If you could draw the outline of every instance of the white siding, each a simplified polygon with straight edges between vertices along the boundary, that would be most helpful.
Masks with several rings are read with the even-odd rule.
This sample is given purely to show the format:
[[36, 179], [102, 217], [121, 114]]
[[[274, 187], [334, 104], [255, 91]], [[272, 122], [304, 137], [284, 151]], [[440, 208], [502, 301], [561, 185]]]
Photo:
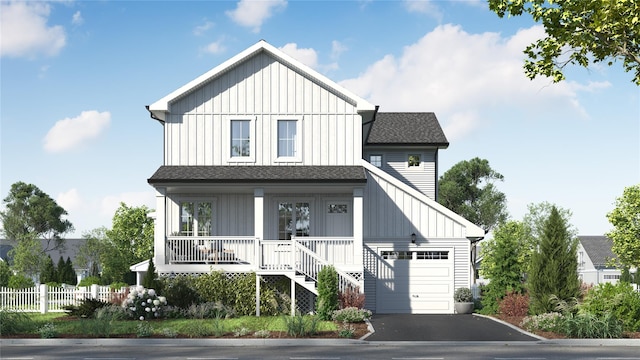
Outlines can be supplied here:
[[[426, 195], [432, 199], [436, 200], [436, 184], [437, 180], [436, 171], [436, 149], [410, 151], [404, 150], [374, 150], [365, 151], [365, 158], [368, 162], [370, 154], [382, 155], [383, 159], [382, 169], [389, 174]], [[411, 154], [420, 154], [422, 163], [419, 167], [408, 167], [408, 156]]]
[[358, 163], [362, 157], [361, 149], [362, 137], [360, 129], [362, 121], [353, 104], [321, 84], [312, 81], [301, 72], [277, 61], [266, 53], [261, 53], [239, 64], [231, 70], [197, 88], [170, 104], [170, 113], [165, 124], [165, 165], [228, 165], [230, 141], [229, 120], [239, 118], [255, 120], [255, 136], [252, 140], [254, 161], [241, 165], [273, 165], [276, 158], [277, 120], [283, 116], [299, 119], [298, 138], [302, 143], [300, 160], [289, 165], [353, 165]]

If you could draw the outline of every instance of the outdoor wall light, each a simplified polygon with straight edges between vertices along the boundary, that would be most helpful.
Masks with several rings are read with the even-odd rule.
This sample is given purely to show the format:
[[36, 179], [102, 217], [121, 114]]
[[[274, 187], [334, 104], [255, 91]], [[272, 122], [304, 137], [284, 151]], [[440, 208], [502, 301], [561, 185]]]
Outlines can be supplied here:
[[414, 244], [416, 243], [416, 234], [414, 233], [413, 232], [410, 236], [411, 243]]

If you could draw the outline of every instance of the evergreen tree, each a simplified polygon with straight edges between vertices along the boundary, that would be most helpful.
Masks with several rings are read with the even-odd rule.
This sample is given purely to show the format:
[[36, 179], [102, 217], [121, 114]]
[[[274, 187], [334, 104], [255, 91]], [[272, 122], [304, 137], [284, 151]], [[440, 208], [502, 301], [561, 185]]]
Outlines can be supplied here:
[[482, 299], [483, 313], [497, 313], [499, 301], [505, 296], [507, 291], [512, 291], [520, 293], [523, 291], [523, 277], [524, 267], [520, 254], [524, 245], [523, 239], [527, 233], [525, 225], [521, 222], [515, 221], [510, 221], [500, 224], [494, 231], [493, 238], [482, 247], [483, 260], [482, 275], [491, 280], [485, 288]]
[[577, 271], [577, 259], [576, 254], [577, 240], [571, 237], [568, 224], [564, 221], [557, 208], [553, 206], [549, 216], [544, 223], [543, 231], [537, 245], [537, 249], [533, 252], [528, 280], [528, 288], [531, 301], [531, 313], [540, 314], [554, 311], [554, 305], [550, 299], [550, 295], [556, 295], [560, 300], [569, 301], [578, 296], [580, 291], [580, 283]]
[[61, 255], [57, 263], [56, 270], [56, 278], [58, 283], [62, 284], [66, 284], [64, 271], [65, 267], [65, 262], [62, 256]]
[[158, 292], [161, 291], [160, 286], [160, 282], [157, 276], [154, 263], [152, 258], [150, 258], [148, 268], [143, 280], [142, 284], [145, 288], [150, 289], [154, 289]]
[[0, 260], [0, 287], [7, 287], [9, 282], [9, 281], [10, 276], [11, 278], [12, 272], [9, 266], [6, 261], [2, 260]]
[[77, 276], [70, 258], [68, 257], [65, 263], [65, 277], [66, 281], [64, 282], [70, 285], [76, 285], [77, 283]]
[[40, 283], [44, 284], [52, 282], [57, 282], [57, 278], [56, 269], [52, 259], [50, 255], [49, 255], [45, 261], [43, 267], [43, 268], [40, 274]]
[[619, 281], [621, 282], [632, 283], [632, 278], [628, 267], [624, 267], [621, 272], [621, 275]]
[[91, 264], [89, 272], [89, 276], [94, 277], [100, 278], [100, 273], [98, 263], [97, 261], [93, 261]]

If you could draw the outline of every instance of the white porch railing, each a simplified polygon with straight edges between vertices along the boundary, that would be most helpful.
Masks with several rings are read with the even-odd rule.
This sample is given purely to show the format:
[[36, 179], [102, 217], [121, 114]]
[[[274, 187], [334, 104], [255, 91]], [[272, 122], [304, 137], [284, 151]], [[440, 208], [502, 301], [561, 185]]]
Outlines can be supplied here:
[[103, 301], [111, 301], [119, 294], [123, 294], [127, 291], [127, 287], [117, 291], [112, 291], [109, 286], [101, 286], [95, 285], [87, 287], [50, 287], [43, 284], [37, 287], [22, 289], [0, 288], [0, 309], [27, 312], [38, 312], [42, 313], [53, 312], [64, 312], [64, 307], [71, 305], [79, 305], [81, 300], [88, 298], [99, 299]]
[[214, 264], [222, 263], [251, 264], [255, 262], [255, 237], [223, 236], [199, 237], [177, 236], [168, 236], [166, 243], [167, 264], [201, 263]]

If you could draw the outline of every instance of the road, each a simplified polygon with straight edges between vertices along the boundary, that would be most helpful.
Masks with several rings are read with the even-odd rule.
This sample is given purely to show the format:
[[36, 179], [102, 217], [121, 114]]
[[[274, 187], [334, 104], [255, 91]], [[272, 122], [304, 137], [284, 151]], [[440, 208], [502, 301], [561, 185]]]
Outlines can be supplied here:
[[167, 344], [156, 346], [149, 344], [137, 346], [97, 345], [57, 346], [39, 345], [35, 346], [3, 344], [0, 348], [0, 357], [4, 360], [47, 360], [52, 359], [89, 360], [181, 359], [188, 360], [241, 360], [248, 359], [321, 360], [325, 359], [338, 360], [358, 359], [377, 360], [439, 360], [462, 359], [497, 360], [567, 360], [571, 359], [602, 360], [640, 360], [640, 346], [572, 346], [553, 344], [527, 343], [421, 343], [412, 342], [391, 344], [359, 343], [346, 345], [328, 346], [305, 345], [301, 346], [208, 346], [172, 345]]

